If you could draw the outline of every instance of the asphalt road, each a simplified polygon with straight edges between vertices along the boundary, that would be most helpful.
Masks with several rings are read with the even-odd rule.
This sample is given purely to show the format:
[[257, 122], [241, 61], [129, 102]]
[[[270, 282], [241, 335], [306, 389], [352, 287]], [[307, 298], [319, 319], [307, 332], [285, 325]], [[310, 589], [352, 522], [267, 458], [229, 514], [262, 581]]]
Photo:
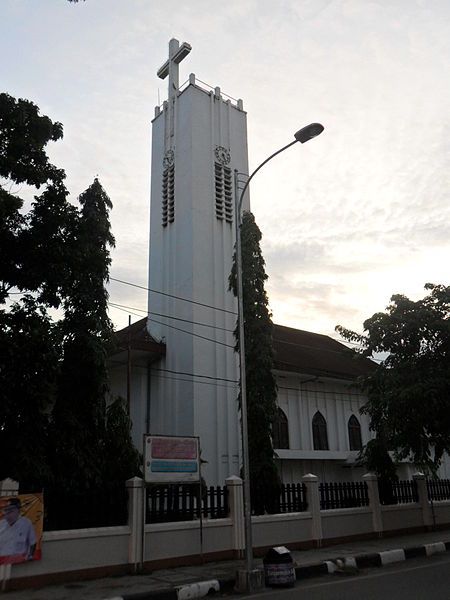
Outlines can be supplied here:
[[446, 554], [440, 556], [410, 560], [381, 568], [376, 568], [351, 576], [340, 576], [332, 575], [318, 579], [302, 582], [297, 582], [294, 588], [271, 590], [251, 596], [252, 600], [295, 600], [299, 599], [316, 600], [450, 600], [450, 557]]

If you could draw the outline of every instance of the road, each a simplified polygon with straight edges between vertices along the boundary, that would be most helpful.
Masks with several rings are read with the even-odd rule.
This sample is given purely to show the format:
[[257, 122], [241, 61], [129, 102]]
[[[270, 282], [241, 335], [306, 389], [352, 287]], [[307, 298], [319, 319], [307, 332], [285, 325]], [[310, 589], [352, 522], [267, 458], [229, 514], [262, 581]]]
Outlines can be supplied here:
[[318, 579], [301, 582], [297, 582], [294, 588], [271, 590], [252, 595], [252, 600], [295, 600], [299, 599], [318, 600], [450, 600], [450, 557], [446, 554], [428, 558], [409, 560], [386, 567], [372, 569], [353, 576], [340, 576], [332, 575]]

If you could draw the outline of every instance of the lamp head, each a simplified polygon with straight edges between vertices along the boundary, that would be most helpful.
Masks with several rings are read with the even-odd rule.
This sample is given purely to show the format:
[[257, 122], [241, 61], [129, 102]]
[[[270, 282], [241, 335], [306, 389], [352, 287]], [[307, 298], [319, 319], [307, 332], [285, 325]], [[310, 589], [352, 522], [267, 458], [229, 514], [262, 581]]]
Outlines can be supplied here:
[[302, 144], [319, 135], [323, 132], [324, 128], [323, 124], [317, 123], [313, 123], [304, 127], [297, 131], [294, 135], [295, 139]]

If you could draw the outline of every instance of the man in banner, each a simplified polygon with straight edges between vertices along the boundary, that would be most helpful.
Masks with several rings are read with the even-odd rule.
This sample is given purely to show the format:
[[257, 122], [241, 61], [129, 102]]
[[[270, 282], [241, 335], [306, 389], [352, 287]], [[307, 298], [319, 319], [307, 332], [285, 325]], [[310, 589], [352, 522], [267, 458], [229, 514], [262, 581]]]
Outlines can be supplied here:
[[4, 518], [0, 522], [0, 564], [5, 563], [14, 563], [32, 560], [36, 546], [36, 536], [35, 531], [31, 522], [27, 517], [21, 516], [21, 500], [16, 497], [12, 497], [7, 502], [3, 509]]

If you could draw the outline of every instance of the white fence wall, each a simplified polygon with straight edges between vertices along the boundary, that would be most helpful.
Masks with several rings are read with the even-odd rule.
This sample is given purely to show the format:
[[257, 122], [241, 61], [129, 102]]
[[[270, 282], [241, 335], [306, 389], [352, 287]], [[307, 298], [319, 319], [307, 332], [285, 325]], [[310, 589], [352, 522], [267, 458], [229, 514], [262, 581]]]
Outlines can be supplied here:
[[[205, 560], [214, 560], [243, 556], [244, 536], [242, 482], [237, 476], [227, 480], [230, 504], [230, 518], [210, 520], [194, 521], [145, 525], [142, 532], [144, 483], [137, 477], [127, 483], [129, 494], [129, 522], [127, 526], [51, 532], [44, 533], [41, 561], [15, 565], [3, 572], [3, 577], [10, 577], [7, 589], [100, 576], [109, 574], [132, 572], [141, 568], [145, 570], [172, 565], [191, 564], [199, 560], [202, 555]], [[376, 478], [372, 475], [363, 476], [368, 486], [370, 506], [320, 511], [318, 477], [309, 474], [302, 478], [307, 488], [308, 510], [304, 512], [272, 515], [254, 516], [252, 520], [254, 551], [261, 553], [271, 546], [284, 545], [293, 548], [319, 546], [355, 538], [394, 532], [419, 530], [435, 526], [450, 526], [450, 501], [434, 502], [432, 507], [428, 500], [424, 476], [416, 475], [419, 502], [384, 507], [379, 504]]]

